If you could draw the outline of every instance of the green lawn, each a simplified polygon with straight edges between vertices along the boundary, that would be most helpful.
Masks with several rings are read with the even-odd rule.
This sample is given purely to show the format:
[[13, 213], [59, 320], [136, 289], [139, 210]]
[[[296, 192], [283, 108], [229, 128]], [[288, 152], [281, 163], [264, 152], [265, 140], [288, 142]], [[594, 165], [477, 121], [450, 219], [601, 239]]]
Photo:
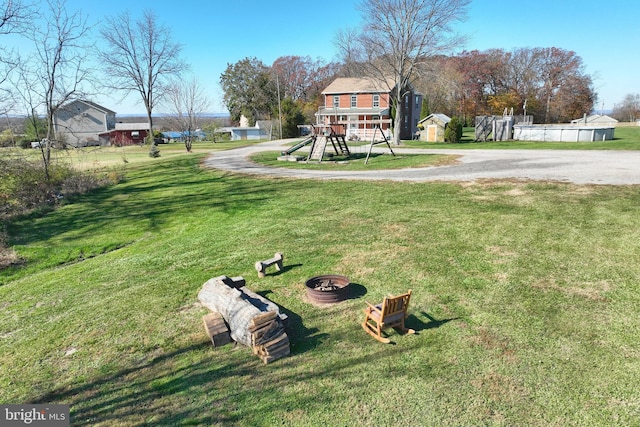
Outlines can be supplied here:
[[[640, 414], [640, 338], [636, 330], [640, 320], [640, 188], [537, 183], [498, 182], [477, 184], [348, 182], [253, 178], [200, 169], [201, 154], [165, 156], [128, 166], [126, 181], [79, 198], [46, 215], [26, 217], [7, 225], [11, 246], [27, 261], [23, 267], [0, 271], [0, 403], [63, 403], [71, 405], [72, 425], [239, 425], [243, 426], [516, 425], [637, 425]], [[292, 356], [265, 366], [248, 348], [229, 346], [213, 349], [203, 330], [201, 316], [207, 312], [197, 301], [197, 294], [205, 280], [222, 275], [246, 277], [248, 287], [269, 297], [289, 313]], [[385, 294], [408, 290], [414, 290], [408, 323], [419, 334], [403, 336], [391, 333], [392, 345], [377, 343], [360, 328], [366, 300], [379, 303]], [[346, 274], [356, 284], [358, 297], [327, 308], [315, 307], [304, 300], [304, 281], [310, 277], [328, 273]], [[252, 264], [279, 251], [285, 253], [285, 271], [259, 280]]]
[[[108, 147], [85, 147], [77, 149], [69, 149], [63, 150], [53, 149], [51, 153], [53, 162], [61, 162], [70, 164], [81, 170], [97, 170], [118, 168], [134, 163], [145, 163], [156, 162], [157, 160], [149, 156], [150, 145], [133, 145], [121, 147], [112, 146]], [[209, 141], [193, 142], [192, 154], [200, 154], [246, 146], [265, 141], [263, 140], [241, 140], [239, 141], [225, 141], [214, 143]], [[166, 144], [159, 144], [160, 158], [169, 159], [183, 156], [186, 152], [185, 144], [178, 141]], [[41, 160], [41, 151], [37, 149], [7, 148], [0, 148], [0, 156], [16, 155], [36, 160]]]
[[[352, 152], [349, 156], [335, 155], [331, 158], [325, 157], [321, 163], [316, 160], [292, 162], [277, 160], [281, 153], [270, 151], [264, 151], [252, 155], [250, 158], [254, 162], [273, 167], [315, 170], [336, 170], [347, 171], [370, 170], [397, 169], [417, 167], [440, 166], [453, 163], [457, 161], [458, 156], [435, 154], [424, 155], [414, 154], [398, 154], [392, 155], [388, 150], [385, 154], [377, 153], [372, 153], [369, 157], [369, 163], [364, 163], [368, 160], [366, 152], [362, 153], [356, 153]], [[309, 153], [300, 153], [298, 156], [303, 157]]]

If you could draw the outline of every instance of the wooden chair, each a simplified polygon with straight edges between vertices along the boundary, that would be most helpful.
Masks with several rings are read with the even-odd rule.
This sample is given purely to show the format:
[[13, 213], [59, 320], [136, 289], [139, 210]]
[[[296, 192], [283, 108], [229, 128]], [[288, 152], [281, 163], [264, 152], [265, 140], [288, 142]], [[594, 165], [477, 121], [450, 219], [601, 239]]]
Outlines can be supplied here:
[[412, 329], [406, 328], [404, 323], [407, 315], [407, 310], [412, 291], [410, 289], [407, 293], [397, 296], [393, 296], [385, 297], [382, 304], [376, 305], [366, 302], [368, 306], [364, 311], [366, 316], [362, 325], [363, 329], [377, 340], [384, 343], [390, 343], [389, 339], [382, 336], [382, 332], [384, 328], [391, 327], [395, 328], [398, 332], [413, 334], [416, 332]]

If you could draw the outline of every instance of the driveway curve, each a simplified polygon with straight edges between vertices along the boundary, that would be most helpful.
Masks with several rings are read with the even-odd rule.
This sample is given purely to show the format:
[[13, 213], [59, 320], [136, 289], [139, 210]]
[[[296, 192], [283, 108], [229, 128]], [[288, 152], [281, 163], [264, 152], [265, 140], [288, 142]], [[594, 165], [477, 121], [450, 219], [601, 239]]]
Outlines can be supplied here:
[[[256, 144], [246, 147], [213, 153], [204, 161], [207, 167], [238, 173], [277, 177], [335, 180], [382, 180], [424, 182], [435, 181], [474, 181], [482, 179], [509, 179], [564, 182], [578, 184], [621, 185], [633, 185], [640, 184], [640, 151], [594, 150], [526, 150], [470, 149], [466, 150], [446, 149], [406, 149], [394, 147], [395, 154], [449, 154], [459, 156], [459, 162], [453, 165], [389, 170], [354, 171], [324, 171], [268, 167], [254, 163], [248, 159], [251, 154], [262, 151], [280, 151], [289, 147], [290, 140], [278, 140]], [[388, 153], [388, 149], [378, 148], [374, 151]]]

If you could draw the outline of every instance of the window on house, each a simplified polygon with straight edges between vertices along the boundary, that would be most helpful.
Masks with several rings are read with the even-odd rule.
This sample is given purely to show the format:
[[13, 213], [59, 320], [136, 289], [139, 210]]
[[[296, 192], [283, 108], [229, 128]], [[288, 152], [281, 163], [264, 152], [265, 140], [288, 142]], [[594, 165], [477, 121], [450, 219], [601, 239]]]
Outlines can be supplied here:
[[408, 109], [409, 105], [409, 98], [408, 94], [405, 98], [405, 108]]
[[333, 99], [333, 107], [335, 108], [339, 108], [339, 103], [340, 99], [339, 96], [334, 96]]
[[380, 95], [376, 94], [374, 94], [373, 97], [373, 107], [379, 107], [380, 105]]
[[351, 98], [351, 108], [356, 108], [357, 106], [357, 97], [356, 95], [352, 95]]
[[134, 139], [138, 139], [139, 137], [139, 131], [132, 131], [131, 133], [131, 137]]

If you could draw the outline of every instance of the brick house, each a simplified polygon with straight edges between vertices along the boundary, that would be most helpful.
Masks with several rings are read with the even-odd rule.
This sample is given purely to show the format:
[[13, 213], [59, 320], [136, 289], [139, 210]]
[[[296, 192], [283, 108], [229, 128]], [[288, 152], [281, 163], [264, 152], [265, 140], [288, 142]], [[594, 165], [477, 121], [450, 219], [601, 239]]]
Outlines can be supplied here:
[[[316, 124], [321, 125], [339, 125], [333, 126], [336, 133], [345, 133], [347, 138], [351, 139], [355, 137], [366, 140], [371, 138], [377, 125], [388, 135], [393, 125], [393, 121], [391, 117], [392, 103], [391, 98], [395, 89], [389, 90], [390, 84], [371, 78], [336, 78], [322, 93], [324, 104], [320, 106], [316, 114]], [[403, 97], [404, 107], [404, 117], [401, 122], [400, 139], [412, 139], [417, 130], [417, 126], [422, 104], [422, 95], [411, 90]]]

